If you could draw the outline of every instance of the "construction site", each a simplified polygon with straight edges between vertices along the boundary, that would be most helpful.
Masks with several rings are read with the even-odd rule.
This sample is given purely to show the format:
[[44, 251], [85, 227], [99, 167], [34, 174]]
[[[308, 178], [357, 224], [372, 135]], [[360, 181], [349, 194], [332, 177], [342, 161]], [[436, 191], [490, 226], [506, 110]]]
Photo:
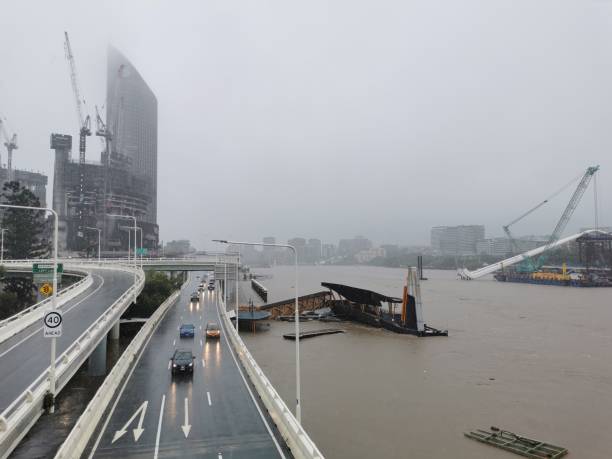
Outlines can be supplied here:
[[[466, 280], [475, 279], [492, 274], [496, 281], [580, 287], [612, 287], [612, 233], [599, 229], [598, 218], [598, 204], [596, 174], [599, 170], [599, 166], [590, 166], [584, 172], [547, 198], [514, 219], [502, 227], [510, 243], [512, 252], [508, 258], [473, 271], [462, 269], [457, 273], [460, 278]], [[522, 251], [510, 228], [535, 212], [577, 181], [578, 183], [568, 203], [545, 244], [532, 250]], [[570, 236], [561, 237], [592, 180], [594, 197], [594, 228], [585, 230]]]
[[[122, 256], [135, 246], [142, 255], [156, 254], [159, 240], [156, 203], [157, 183], [157, 100], [145, 81], [127, 59], [116, 49], [109, 47], [107, 69], [106, 119], [100, 114], [101, 110], [95, 105], [94, 127], [80, 91], [74, 55], [67, 32], [65, 35], [65, 51], [74, 98], [78, 124], [78, 159], [73, 158], [73, 140], [71, 135], [55, 133], [51, 135], [51, 148], [55, 153], [53, 204], [59, 215], [60, 250], [93, 256], [99, 249], [102, 256]], [[98, 162], [86, 159], [87, 138], [93, 134], [100, 138]]]

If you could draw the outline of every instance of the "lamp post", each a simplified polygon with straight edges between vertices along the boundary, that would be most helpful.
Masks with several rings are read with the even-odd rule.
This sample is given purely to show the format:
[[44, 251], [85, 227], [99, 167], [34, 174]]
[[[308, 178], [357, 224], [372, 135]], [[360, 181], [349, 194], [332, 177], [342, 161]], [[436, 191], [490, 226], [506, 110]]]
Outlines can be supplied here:
[[236, 318], [236, 330], [238, 334], [239, 332], [239, 301], [238, 296], [239, 290], [238, 286], [239, 276], [240, 253], [238, 251], [238, 257], [236, 265], [235, 282], [235, 296]]
[[102, 263], [101, 262], [101, 234], [102, 230], [99, 228], [93, 227], [89, 227], [85, 226], [84, 229], [94, 230], [98, 232], [98, 264]]
[[[54, 218], [54, 230], [53, 253], [53, 281], [52, 304], [52, 310], [57, 309], [57, 272], [58, 250], [58, 214], [51, 208], [39, 207], [23, 206], [4, 204], [0, 204], [0, 207], [5, 208], [9, 208], [25, 210], [32, 210], [50, 212]], [[50, 381], [50, 391], [53, 401], [55, 397], [56, 385], [56, 373], [55, 369], [56, 351], [56, 337], [52, 337], [49, 377]], [[54, 413], [54, 403], [52, 403], [49, 412]]]
[[0, 265], [4, 264], [3, 263], [4, 251], [4, 233], [9, 230], [5, 228], [1, 229], [0, 230], [1, 236], [1, 240], [0, 259]]
[[[136, 227], [138, 228], [134, 228], [138, 231], [140, 231], [140, 251], [141, 249], [140, 258], [140, 267], [142, 270], [143, 262], [143, 256], [142, 252], [143, 248], [143, 231], [142, 227]], [[134, 240], [136, 244], [136, 231], [134, 239]]]
[[[134, 235], [135, 233], [134, 242], [134, 286], [136, 283], [137, 279], [137, 275], [136, 252], [136, 227], [137, 229], [136, 221], [136, 217], [127, 215], [115, 214], [107, 214], [108, 217], [121, 218], [128, 219], [132, 219], [134, 223]], [[136, 290], [134, 290], [134, 302], [136, 302]], [[129, 248], [128, 250], [128, 260], [129, 258]]]
[[294, 246], [287, 244], [258, 243], [230, 241], [225, 240], [212, 240], [215, 242], [226, 244], [250, 246], [276, 247], [287, 248], [294, 253], [295, 267], [295, 329], [296, 379], [296, 406], [295, 415], [298, 423], [301, 424], [301, 386], [300, 363], [300, 330], [299, 315], [298, 292], [298, 259], [297, 252]]

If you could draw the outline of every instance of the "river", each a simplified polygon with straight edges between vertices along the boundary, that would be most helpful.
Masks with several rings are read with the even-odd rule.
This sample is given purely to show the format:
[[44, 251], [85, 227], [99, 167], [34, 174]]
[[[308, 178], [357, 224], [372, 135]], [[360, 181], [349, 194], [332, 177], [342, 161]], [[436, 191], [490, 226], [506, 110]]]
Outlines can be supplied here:
[[[302, 401], [302, 422], [327, 459], [353, 458], [510, 458], [518, 456], [465, 438], [463, 432], [492, 425], [568, 448], [572, 457], [609, 459], [612, 455], [612, 289], [585, 289], [496, 282], [492, 280], [457, 281], [454, 271], [424, 271], [429, 280], [421, 282], [425, 322], [436, 328], [449, 329], [449, 337], [418, 338], [350, 323], [302, 323], [302, 330], [340, 326], [345, 332], [301, 341]], [[295, 343], [282, 339], [282, 334], [293, 330], [294, 324], [274, 321], [261, 332], [242, 334], [253, 355], [291, 409], [295, 403]], [[321, 291], [320, 281], [344, 283], [400, 298], [406, 274], [404, 269], [352, 266], [299, 266], [299, 295]], [[254, 272], [271, 276], [261, 281], [268, 289], [270, 303], [293, 296], [294, 267], [280, 266]]]

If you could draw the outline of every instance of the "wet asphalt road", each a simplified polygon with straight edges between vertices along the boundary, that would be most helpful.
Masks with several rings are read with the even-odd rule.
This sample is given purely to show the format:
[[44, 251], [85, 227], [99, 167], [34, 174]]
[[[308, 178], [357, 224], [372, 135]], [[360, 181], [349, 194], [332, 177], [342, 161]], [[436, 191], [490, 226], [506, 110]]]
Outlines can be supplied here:
[[[42, 321], [33, 324], [0, 345], [0, 413], [6, 408], [40, 375], [49, 367], [50, 359], [50, 338], [43, 338]], [[93, 283], [88, 289], [61, 307], [63, 314], [62, 336], [57, 340], [57, 358], [67, 348], [120, 296], [133, 284], [133, 275], [128, 273], [92, 269]]]
[[[258, 458], [291, 457], [281, 442], [269, 418], [253, 397], [244, 372], [237, 362], [222, 330], [220, 339], [205, 339], [205, 329], [208, 321], [220, 322], [216, 302], [216, 292], [205, 291], [198, 302], [190, 302], [190, 297], [200, 281], [193, 272], [189, 284], [182, 292], [177, 304], [169, 310], [141, 354], [131, 374], [126, 379], [112, 405], [102, 419], [84, 457], [107, 458], [111, 457], [132, 458]], [[176, 348], [191, 349], [196, 358], [193, 376], [171, 375], [170, 358]], [[196, 329], [195, 338], [180, 338], [178, 329], [181, 323], [193, 323]]]

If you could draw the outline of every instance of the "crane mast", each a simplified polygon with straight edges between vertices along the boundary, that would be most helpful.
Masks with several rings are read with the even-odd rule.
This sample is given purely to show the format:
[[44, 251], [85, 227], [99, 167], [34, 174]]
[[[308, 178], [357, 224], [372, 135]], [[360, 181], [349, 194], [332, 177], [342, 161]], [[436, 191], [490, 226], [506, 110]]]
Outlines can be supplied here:
[[12, 158], [13, 150], [18, 149], [17, 140], [17, 134], [13, 134], [10, 138], [6, 130], [4, 123], [0, 119], [0, 130], [4, 139], [4, 145], [7, 149], [7, 168], [8, 182], [14, 181], [14, 173], [12, 165]]

